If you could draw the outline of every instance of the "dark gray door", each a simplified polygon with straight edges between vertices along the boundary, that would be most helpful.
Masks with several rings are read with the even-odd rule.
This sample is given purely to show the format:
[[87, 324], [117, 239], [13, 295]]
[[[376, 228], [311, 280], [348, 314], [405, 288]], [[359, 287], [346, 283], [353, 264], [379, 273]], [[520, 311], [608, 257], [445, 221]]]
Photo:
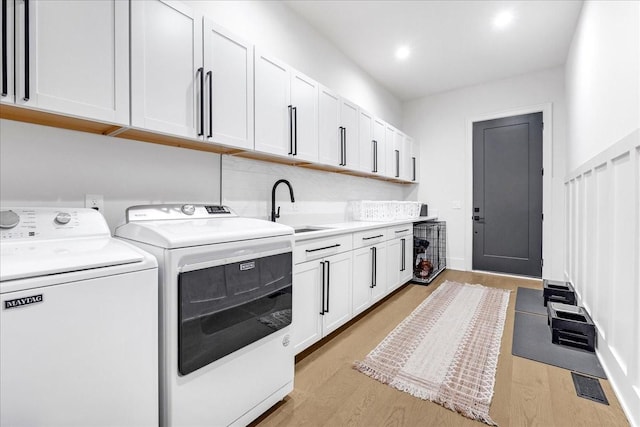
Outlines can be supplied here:
[[542, 271], [542, 112], [473, 123], [473, 269], [541, 277]]

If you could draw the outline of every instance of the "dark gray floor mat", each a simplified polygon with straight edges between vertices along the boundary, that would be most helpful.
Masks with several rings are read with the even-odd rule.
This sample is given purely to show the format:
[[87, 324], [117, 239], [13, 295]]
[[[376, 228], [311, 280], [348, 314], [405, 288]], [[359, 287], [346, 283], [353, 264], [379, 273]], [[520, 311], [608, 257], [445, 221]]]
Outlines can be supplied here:
[[515, 311], [518, 311], [547, 316], [547, 309], [544, 305], [543, 290], [533, 289], [521, 287], [518, 287], [517, 291]]
[[551, 332], [547, 322], [547, 317], [523, 312], [515, 311], [515, 317], [513, 337], [512, 354], [521, 357], [599, 378], [606, 378], [606, 375], [595, 353], [551, 343]]

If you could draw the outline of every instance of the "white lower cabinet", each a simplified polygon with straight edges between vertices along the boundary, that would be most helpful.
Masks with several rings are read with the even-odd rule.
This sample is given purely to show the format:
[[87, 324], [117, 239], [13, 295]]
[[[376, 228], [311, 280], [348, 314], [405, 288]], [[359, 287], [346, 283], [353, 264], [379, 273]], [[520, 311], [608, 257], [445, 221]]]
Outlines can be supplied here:
[[353, 289], [352, 300], [352, 311], [354, 316], [365, 310], [386, 295], [387, 291], [387, 276], [386, 272], [387, 262], [386, 229], [375, 229], [364, 232], [354, 233], [353, 238], [353, 244], [354, 248], [353, 255], [353, 274], [352, 285]]
[[293, 303], [292, 330], [294, 350], [297, 354], [338, 328], [411, 279], [413, 272], [412, 264], [413, 254], [413, 225], [409, 223], [390, 227], [384, 227], [329, 237], [297, 242], [294, 251]]
[[393, 227], [389, 228], [388, 233], [390, 239], [387, 243], [387, 277], [388, 291], [390, 292], [397, 288], [411, 279], [413, 272], [412, 264], [413, 256], [413, 227], [411, 223], [406, 225]]
[[[297, 263], [294, 267], [293, 290], [293, 306], [292, 325], [294, 350], [297, 354], [342, 325], [352, 318], [351, 301], [352, 253], [349, 235], [339, 236], [333, 239], [323, 239], [296, 245], [294, 258]], [[298, 262], [305, 258], [314, 258], [308, 261]]]

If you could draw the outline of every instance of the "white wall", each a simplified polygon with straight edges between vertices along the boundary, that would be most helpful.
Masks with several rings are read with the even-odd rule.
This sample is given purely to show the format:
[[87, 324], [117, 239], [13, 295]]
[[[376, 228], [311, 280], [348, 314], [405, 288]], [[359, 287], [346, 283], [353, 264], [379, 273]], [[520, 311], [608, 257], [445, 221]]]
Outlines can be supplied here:
[[[460, 89], [427, 97], [404, 104], [404, 121], [406, 131], [415, 137], [420, 144], [421, 183], [418, 192], [418, 200], [428, 202], [430, 210], [437, 210], [440, 218], [448, 222], [448, 259], [450, 267], [465, 270], [470, 264], [468, 251], [471, 239], [467, 222], [472, 221], [469, 190], [470, 176], [468, 144], [468, 122], [479, 118], [494, 115], [506, 115], [515, 110], [551, 103], [553, 114], [551, 169], [544, 174], [551, 174], [551, 187], [545, 196], [548, 202], [544, 207], [545, 217], [543, 235], [545, 250], [545, 277], [562, 278], [563, 243], [562, 239], [563, 211], [564, 145], [565, 121], [564, 68], [555, 68], [518, 77]], [[459, 202], [461, 209], [454, 207]]]
[[571, 173], [565, 178], [567, 215], [565, 277], [574, 283], [581, 305], [587, 308], [597, 326], [598, 336], [597, 352], [629, 420], [632, 425], [640, 427], [640, 293], [640, 2], [593, 2], [585, 2], [571, 47], [566, 68], [568, 116], [567, 165]]
[[402, 107], [400, 101], [374, 80], [297, 14], [283, 3], [276, 1], [205, 1], [191, 0], [185, 2], [227, 29], [252, 42], [259, 48], [273, 55], [348, 99], [402, 130]]
[[191, 202], [196, 203], [219, 203], [219, 155], [214, 154], [73, 131], [4, 120], [0, 120], [0, 203], [2, 207], [11, 206], [84, 207], [85, 194], [101, 194], [104, 198], [104, 214], [111, 229], [124, 221], [125, 208], [138, 204]]
[[640, 11], [640, 3], [636, 1], [588, 1], [584, 5], [568, 57], [566, 67], [567, 98], [569, 119], [568, 130], [567, 170], [571, 171], [602, 151], [606, 147], [620, 140], [640, 126], [640, 31], [639, 19]]

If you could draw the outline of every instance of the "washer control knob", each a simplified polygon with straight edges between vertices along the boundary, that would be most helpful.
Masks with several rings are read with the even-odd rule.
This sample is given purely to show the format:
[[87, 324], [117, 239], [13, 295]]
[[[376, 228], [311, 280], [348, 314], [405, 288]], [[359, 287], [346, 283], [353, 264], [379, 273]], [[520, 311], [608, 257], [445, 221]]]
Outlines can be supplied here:
[[181, 207], [181, 210], [184, 214], [189, 215], [193, 215], [195, 212], [195, 206], [190, 204], [186, 204]]
[[56, 215], [56, 216], [54, 220], [55, 223], [59, 225], [65, 225], [69, 223], [71, 219], [71, 215], [65, 212], [61, 212]]
[[20, 219], [19, 215], [14, 212], [10, 210], [4, 210], [0, 212], [0, 229], [10, 229], [15, 227], [19, 223]]

